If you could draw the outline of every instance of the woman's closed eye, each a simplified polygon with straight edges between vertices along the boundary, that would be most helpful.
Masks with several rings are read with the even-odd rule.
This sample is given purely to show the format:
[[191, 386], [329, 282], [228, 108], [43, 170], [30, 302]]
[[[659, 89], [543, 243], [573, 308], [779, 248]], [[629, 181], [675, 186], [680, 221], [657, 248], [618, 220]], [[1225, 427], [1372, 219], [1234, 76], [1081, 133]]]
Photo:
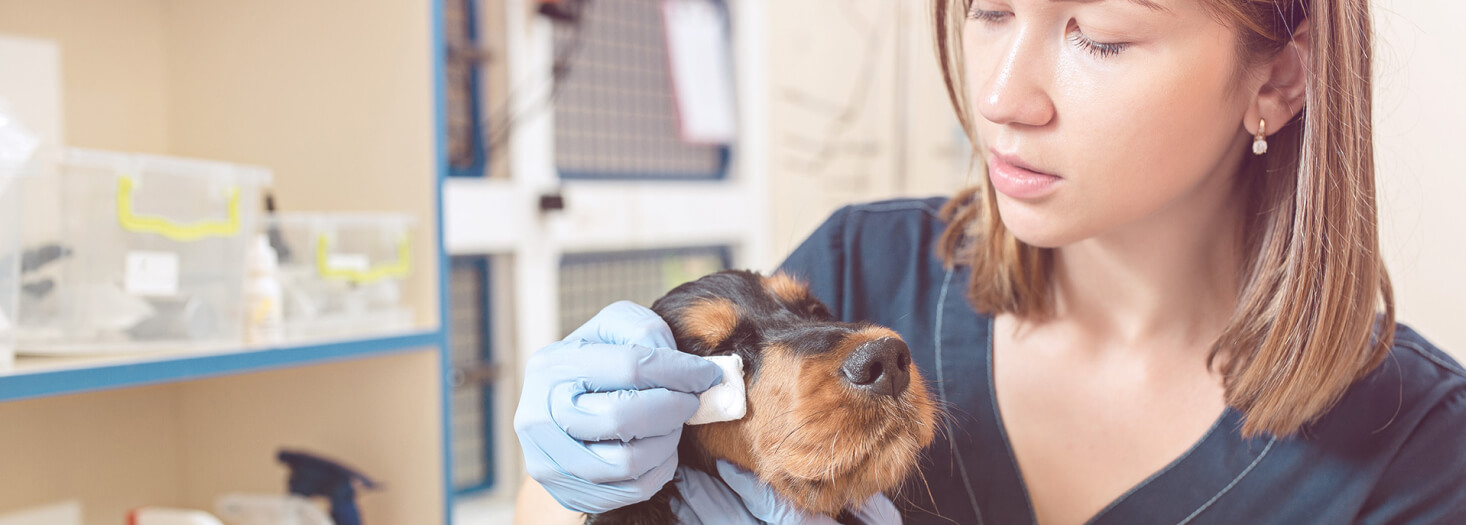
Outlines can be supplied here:
[[1116, 42], [1112, 43], [1100, 42], [1095, 41], [1086, 36], [1079, 28], [1077, 22], [1071, 22], [1072, 28], [1069, 32], [1069, 38], [1070, 42], [1085, 49], [1098, 57], [1103, 58], [1111, 57], [1118, 54], [1131, 44], [1127, 42]]
[[[1086, 36], [1080, 29], [1076, 21], [1071, 20], [1071, 28], [1068, 32], [1068, 39], [1070, 43], [1083, 49], [1100, 58], [1108, 58], [1118, 54], [1131, 44], [1127, 42], [1098, 42]], [[996, 25], [1011, 17], [1012, 13], [1004, 11], [983, 10], [973, 8], [968, 14], [969, 19], [979, 21], [987, 25]]]
[[987, 23], [996, 23], [1012, 13], [1000, 11], [981, 10], [974, 8], [968, 14], [969, 19], [978, 20]]

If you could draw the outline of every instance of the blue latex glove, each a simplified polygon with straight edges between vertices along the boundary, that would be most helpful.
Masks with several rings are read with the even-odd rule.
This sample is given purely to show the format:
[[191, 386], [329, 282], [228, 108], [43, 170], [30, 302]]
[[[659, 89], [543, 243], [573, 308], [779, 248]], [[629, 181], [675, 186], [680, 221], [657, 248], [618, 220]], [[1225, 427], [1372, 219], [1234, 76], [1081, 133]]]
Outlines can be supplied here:
[[[755, 475], [724, 460], [717, 460], [717, 468], [722, 481], [694, 469], [683, 467], [677, 470], [676, 485], [683, 499], [679, 502], [674, 500], [673, 509], [681, 524], [796, 525], [835, 525], [835, 519], [822, 515], [810, 515], [795, 508]], [[855, 518], [863, 523], [881, 525], [902, 523], [902, 518], [892, 502], [883, 494], [877, 493], [856, 509], [850, 509]]]
[[721, 381], [721, 369], [706, 359], [676, 351], [671, 329], [655, 312], [634, 303], [623, 301], [610, 305], [562, 341], [544, 347], [530, 357], [515, 422], [529, 474], [567, 509], [589, 513], [600, 513], [649, 499], [673, 478], [678, 463], [677, 447], [684, 423], [697, 411], [698, 394]]

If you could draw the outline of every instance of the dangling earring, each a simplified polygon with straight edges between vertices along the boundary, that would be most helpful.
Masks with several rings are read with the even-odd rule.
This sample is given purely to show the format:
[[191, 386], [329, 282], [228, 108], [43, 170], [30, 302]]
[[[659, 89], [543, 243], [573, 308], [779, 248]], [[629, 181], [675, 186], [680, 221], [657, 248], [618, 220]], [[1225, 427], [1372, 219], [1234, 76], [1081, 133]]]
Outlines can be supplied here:
[[1260, 119], [1259, 129], [1254, 138], [1252, 149], [1254, 154], [1259, 156], [1266, 153], [1268, 145], [1265, 136], [1266, 124], [1265, 119]]

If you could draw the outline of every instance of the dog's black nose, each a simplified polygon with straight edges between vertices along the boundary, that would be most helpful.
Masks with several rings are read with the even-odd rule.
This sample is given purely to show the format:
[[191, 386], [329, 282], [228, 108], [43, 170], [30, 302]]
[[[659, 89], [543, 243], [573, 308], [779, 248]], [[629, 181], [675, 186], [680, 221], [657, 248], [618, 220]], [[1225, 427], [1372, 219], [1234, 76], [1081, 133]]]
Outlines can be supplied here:
[[905, 390], [910, 380], [910, 352], [906, 344], [899, 339], [887, 337], [867, 342], [860, 345], [843, 364], [841, 371], [847, 381], [857, 388], [881, 395], [897, 396]]

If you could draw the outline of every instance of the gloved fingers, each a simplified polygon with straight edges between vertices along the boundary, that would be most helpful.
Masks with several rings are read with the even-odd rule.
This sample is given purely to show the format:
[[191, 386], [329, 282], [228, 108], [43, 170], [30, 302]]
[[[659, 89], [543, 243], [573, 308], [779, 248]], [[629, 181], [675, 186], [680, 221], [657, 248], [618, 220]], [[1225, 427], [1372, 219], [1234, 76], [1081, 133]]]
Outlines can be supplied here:
[[610, 392], [579, 392], [576, 384], [564, 383], [557, 386], [552, 398], [558, 401], [568, 397], [570, 402], [555, 402], [550, 404], [551, 417], [559, 427], [576, 440], [587, 442], [610, 440], [630, 441], [634, 439], [666, 435], [679, 429], [698, 411], [699, 399], [696, 395], [659, 388], [640, 390], [618, 390]]
[[[668, 434], [626, 441], [612, 440], [584, 443], [583, 452], [585, 458], [563, 464], [575, 466], [567, 473], [591, 483], [601, 484], [632, 480], [638, 480], [671, 461], [671, 466], [675, 471], [677, 454], [677, 444], [681, 436], [681, 429]], [[664, 482], [671, 479], [670, 472]]]
[[630, 301], [618, 301], [604, 308], [588, 321], [570, 334], [565, 340], [570, 341], [583, 340], [594, 343], [621, 344], [635, 344], [655, 348], [676, 348], [674, 337], [667, 323], [653, 311]]
[[835, 525], [835, 521], [827, 516], [807, 514], [796, 508], [750, 471], [745, 470], [725, 460], [716, 461], [717, 470], [724, 481], [742, 500], [749, 513], [763, 522], [779, 525], [791, 524], [808, 525]]
[[668, 348], [656, 348], [636, 345], [581, 343], [572, 343], [578, 345], [573, 352], [558, 352], [549, 358], [575, 361], [560, 364], [574, 367], [575, 377], [583, 381], [585, 391], [600, 392], [662, 388], [680, 392], [701, 393], [722, 380], [722, 371], [717, 365], [701, 357]]
[[[648, 309], [628, 303], [614, 305], [577, 331], [577, 336], [547, 346], [530, 356], [514, 423], [524, 453], [527, 472], [568, 509], [584, 512], [601, 512], [646, 500], [671, 481], [676, 469], [681, 426], [696, 411], [697, 399], [686, 391], [704, 391], [721, 379], [721, 369], [707, 360], [670, 349], [675, 344], [665, 322]], [[623, 343], [640, 342], [639, 347]], [[574, 438], [562, 425], [574, 431]]]
[[603, 513], [627, 505], [648, 500], [672, 480], [677, 469], [677, 460], [675, 456], [658, 465], [638, 478], [612, 482], [595, 484], [577, 478], [551, 477], [541, 482], [551, 494], [563, 507], [580, 512], [593, 513]]

